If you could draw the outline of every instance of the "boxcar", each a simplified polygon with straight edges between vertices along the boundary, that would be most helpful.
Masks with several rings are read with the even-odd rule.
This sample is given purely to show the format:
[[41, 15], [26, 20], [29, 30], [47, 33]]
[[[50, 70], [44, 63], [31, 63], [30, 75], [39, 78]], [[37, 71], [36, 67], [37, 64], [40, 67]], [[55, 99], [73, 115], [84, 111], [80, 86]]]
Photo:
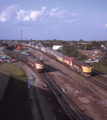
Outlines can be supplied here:
[[57, 60], [57, 56], [61, 54], [62, 53], [54, 50], [53, 53], [54, 51], [54, 56]]
[[22, 54], [19, 53], [18, 55], [18, 59], [19, 59], [24, 62], [27, 63], [28, 59], [26, 55]]
[[50, 49], [50, 54], [53, 58], [54, 56], [54, 50]]
[[50, 53], [50, 49], [48, 48], [46, 48], [46, 53], [49, 54]]
[[60, 62], [63, 62], [63, 56], [65, 55], [61, 54], [59, 54], [58, 53], [57, 58]]
[[46, 52], [46, 47], [41, 47], [41, 51], [44, 52]]
[[39, 46], [37, 45], [34, 47], [37, 49], [39, 49]]
[[18, 59], [18, 55], [21, 53], [11, 51], [11, 57], [17, 59]]
[[6, 55], [11, 56], [11, 51], [6, 49], [6, 48], [3, 50]]

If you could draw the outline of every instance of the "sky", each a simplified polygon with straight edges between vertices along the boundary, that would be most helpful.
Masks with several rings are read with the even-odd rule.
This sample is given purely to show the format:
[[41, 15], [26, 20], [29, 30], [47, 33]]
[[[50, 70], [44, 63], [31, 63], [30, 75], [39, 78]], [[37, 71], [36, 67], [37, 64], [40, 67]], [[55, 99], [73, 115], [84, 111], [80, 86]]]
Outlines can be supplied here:
[[10, 40], [20, 40], [21, 38], [24, 40], [31, 40], [29, 39], [38, 40], [51, 40], [55, 39], [60, 40], [74, 40], [79, 41], [77, 40], [83, 39], [84, 41], [88, 41], [97, 40], [95, 41], [103, 40], [107, 40], [107, 0], [0, 0], [0, 41], [1, 39]]

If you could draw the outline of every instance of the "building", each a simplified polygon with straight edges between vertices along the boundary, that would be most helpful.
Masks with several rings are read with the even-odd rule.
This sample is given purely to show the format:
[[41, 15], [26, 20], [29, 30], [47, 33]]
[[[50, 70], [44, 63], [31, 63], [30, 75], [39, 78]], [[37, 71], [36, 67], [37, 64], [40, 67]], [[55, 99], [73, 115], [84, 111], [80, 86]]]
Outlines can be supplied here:
[[0, 41], [0, 47], [3, 46], [8, 46], [8, 44], [4, 42]]
[[54, 43], [52, 47], [53, 50], [61, 50], [63, 46], [63, 44], [61, 43]]
[[93, 60], [97, 59], [101, 59], [102, 58], [103, 52], [102, 52], [99, 50], [78, 50], [79, 52], [80, 53], [87, 56], [89, 60], [90, 59], [95, 59]]

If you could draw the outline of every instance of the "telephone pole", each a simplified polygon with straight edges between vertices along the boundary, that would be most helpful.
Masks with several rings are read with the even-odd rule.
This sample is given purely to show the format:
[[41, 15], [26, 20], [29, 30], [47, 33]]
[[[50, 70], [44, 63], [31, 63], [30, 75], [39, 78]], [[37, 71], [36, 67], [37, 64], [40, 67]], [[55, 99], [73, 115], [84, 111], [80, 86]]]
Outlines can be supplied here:
[[21, 31], [21, 42], [22, 40], [22, 29]]

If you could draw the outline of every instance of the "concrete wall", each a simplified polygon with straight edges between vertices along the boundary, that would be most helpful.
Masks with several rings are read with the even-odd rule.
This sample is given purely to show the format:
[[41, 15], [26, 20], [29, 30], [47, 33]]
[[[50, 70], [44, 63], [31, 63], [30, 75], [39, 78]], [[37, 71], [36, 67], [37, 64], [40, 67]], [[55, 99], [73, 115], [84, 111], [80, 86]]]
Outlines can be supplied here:
[[6, 70], [1, 67], [0, 68], [0, 102], [3, 96], [9, 81], [10, 77], [10, 73]]

